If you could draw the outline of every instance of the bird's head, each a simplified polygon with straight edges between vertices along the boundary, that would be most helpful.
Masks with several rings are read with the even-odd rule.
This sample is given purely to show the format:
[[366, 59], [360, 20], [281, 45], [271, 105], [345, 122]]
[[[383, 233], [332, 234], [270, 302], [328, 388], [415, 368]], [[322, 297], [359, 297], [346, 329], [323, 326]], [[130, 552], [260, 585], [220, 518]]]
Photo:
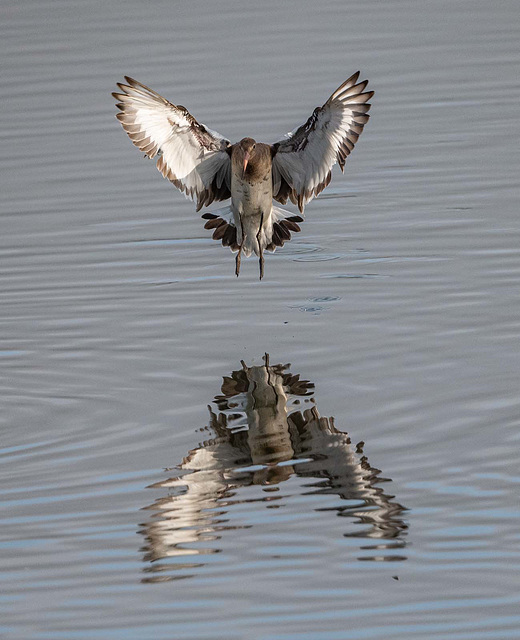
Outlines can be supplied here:
[[254, 157], [256, 149], [256, 142], [254, 139], [246, 137], [241, 140], [239, 144], [239, 148], [241, 152], [241, 159], [243, 163], [243, 175], [245, 175], [248, 165], [252, 157]]

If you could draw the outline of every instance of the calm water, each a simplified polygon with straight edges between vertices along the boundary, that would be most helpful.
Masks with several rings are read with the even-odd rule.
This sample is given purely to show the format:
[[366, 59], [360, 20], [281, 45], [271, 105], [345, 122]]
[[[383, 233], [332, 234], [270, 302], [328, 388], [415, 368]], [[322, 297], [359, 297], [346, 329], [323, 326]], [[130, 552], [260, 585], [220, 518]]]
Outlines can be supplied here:
[[[193, 2], [5, 1], [1, 8], [0, 49], [4, 69], [0, 112], [2, 191], [0, 249], [1, 466], [0, 635], [10, 640], [103, 639], [276, 640], [416, 639], [495, 640], [520, 637], [520, 516], [519, 509], [520, 381], [519, 60], [520, 25], [517, 2], [431, 1], [284, 3]], [[199, 120], [233, 140], [249, 135], [270, 143], [297, 125], [358, 67], [376, 92], [369, 122], [342, 176], [337, 168], [331, 186], [307, 207], [302, 232], [280, 251], [266, 257], [266, 280], [258, 282], [256, 260], [243, 261], [241, 278], [235, 279], [233, 255], [210, 239], [194, 209], [129, 142], [116, 120], [111, 92], [126, 73], [190, 109]]]

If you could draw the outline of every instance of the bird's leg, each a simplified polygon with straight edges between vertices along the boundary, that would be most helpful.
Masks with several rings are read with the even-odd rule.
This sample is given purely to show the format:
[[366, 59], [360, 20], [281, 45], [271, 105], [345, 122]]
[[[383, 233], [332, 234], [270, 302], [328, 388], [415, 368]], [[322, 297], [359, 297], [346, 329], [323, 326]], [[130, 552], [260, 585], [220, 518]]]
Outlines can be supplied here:
[[236, 258], [236, 267], [235, 272], [237, 277], [238, 277], [240, 272], [241, 258], [242, 244], [239, 248]]
[[256, 237], [257, 242], [259, 250], [259, 263], [260, 275], [259, 279], [262, 280], [264, 273], [264, 258], [263, 251], [260, 240], [260, 235], [262, 231], [264, 216], [262, 212], [259, 228]]
[[[235, 273], [237, 277], [239, 276], [241, 263], [241, 254], [244, 241], [244, 236], [242, 220], [239, 214], [238, 217], [238, 221], [240, 225], [240, 236], [241, 240], [238, 252], [236, 258], [236, 264]], [[237, 234], [238, 232], [238, 223], [237, 225]]]
[[260, 281], [263, 277], [264, 273], [264, 257], [262, 249], [260, 248], [259, 268], [260, 270]]

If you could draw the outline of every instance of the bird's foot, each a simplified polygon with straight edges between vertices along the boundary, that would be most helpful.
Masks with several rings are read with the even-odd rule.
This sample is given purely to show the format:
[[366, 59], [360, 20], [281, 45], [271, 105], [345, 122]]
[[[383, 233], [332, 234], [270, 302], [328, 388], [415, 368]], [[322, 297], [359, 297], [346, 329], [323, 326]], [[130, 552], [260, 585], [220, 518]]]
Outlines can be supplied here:
[[236, 257], [236, 264], [235, 273], [238, 278], [240, 272], [241, 258], [241, 246]]

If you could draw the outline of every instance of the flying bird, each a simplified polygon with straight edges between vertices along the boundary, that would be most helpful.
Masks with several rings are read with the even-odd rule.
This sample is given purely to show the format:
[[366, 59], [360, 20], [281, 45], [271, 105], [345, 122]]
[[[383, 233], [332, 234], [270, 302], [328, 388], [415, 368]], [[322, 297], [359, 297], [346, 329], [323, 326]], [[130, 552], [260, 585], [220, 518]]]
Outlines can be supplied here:
[[343, 172], [346, 159], [352, 150], [369, 118], [371, 91], [365, 91], [368, 81], [358, 82], [360, 72], [356, 72], [337, 89], [321, 107], [316, 107], [307, 121], [281, 140], [272, 144], [260, 143], [247, 136], [235, 144], [198, 122], [185, 107], [171, 103], [153, 90], [125, 75], [126, 84], [118, 83], [119, 91], [112, 94], [117, 102], [117, 117], [133, 143], [150, 159], [157, 157], [157, 169], [180, 190], [197, 202], [197, 211], [215, 201], [231, 200], [231, 205], [203, 215], [206, 229], [214, 229], [213, 238], [237, 253], [235, 273], [239, 276], [242, 253], [247, 257], [253, 253], [259, 257], [260, 280], [264, 273], [264, 250], [273, 251], [291, 238], [291, 232], [299, 232], [303, 217], [273, 205], [273, 199], [282, 204], [290, 200], [303, 215], [305, 205], [322, 191], [330, 182], [332, 168], [337, 162]]

